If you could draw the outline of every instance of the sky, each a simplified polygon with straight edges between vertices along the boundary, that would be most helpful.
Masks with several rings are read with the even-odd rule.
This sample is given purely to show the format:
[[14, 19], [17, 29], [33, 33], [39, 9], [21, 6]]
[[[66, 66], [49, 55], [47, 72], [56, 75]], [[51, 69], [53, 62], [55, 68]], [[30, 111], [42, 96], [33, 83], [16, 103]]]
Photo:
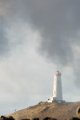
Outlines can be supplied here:
[[63, 99], [66, 101], [80, 101], [80, 45], [80, 0], [24, 0], [0, 0], [0, 114], [6, 114], [14, 112], [16, 110], [22, 109], [27, 107], [38, 103], [41, 101], [47, 101], [47, 100], [51, 95], [52, 97], [52, 90], [53, 74], [54, 74], [56, 70], [60, 70], [62, 74], [62, 79]]

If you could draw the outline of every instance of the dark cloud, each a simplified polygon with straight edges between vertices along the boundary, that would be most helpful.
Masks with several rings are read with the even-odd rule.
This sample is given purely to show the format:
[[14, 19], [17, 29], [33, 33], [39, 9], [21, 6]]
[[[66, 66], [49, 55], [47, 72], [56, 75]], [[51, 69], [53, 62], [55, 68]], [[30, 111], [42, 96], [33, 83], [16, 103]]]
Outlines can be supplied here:
[[22, 0], [24, 1], [18, 0], [13, 2], [12, 0], [6, 0], [8, 1], [3, 0], [3, 2], [1, 0], [1, 3], [3, 3], [3, 7], [4, 9], [1, 10], [5, 11], [3, 10], [7, 11], [5, 15], [5, 19], [9, 21], [16, 19], [24, 19], [22, 20], [28, 22], [31, 24], [37, 29], [39, 29], [43, 38], [40, 45], [40, 50], [39, 48], [40, 53], [44, 55], [52, 61], [57, 63], [57, 62], [64, 65], [64, 64], [66, 65], [72, 61], [73, 59], [73, 53], [74, 55], [71, 45], [72, 47], [73, 43], [80, 45], [78, 44], [80, 44], [79, 40], [73, 39], [77, 34], [80, 28], [79, 22], [80, 20], [80, 9], [79, 4], [80, 6], [80, 1], [70, 0], [72, 1], [66, 0], [49, 0], [51, 1], [45, 0], [28, 0], [30, 1]]
[[[77, 44], [78, 45], [80, 44], [79, 40], [76, 40], [77, 32], [79, 31], [80, 27], [79, 23], [80, 19], [80, 9], [79, 4], [80, 6], [80, 1], [78, 0], [77, 2], [74, 0], [69, 1], [69, 0], [49, 0], [51, 1], [45, 0], [28, 0], [30, 1], [22, 0], [24, 1], [18, 0], [13, 2], [12, 0], [7, 0], [7, 3], [5, 0], [4, 0], [4, 4], [6, 2], [7, 4], [9, 3], [8, 7], [3, 7], [7, 9], [6, 18], [11, 21], [12, 20], [17, 19], [21, 19], [26, 22], [28, 22], [41, 32], [42, 37], [43, 39], [39, 42], [41, 43], [40, 45], [39, 52], [48, 58], [53, 62], [63, 64], [61, 65], [66, 65], [71, 62], [74, 58], [73, 57], [74, 55], [72, 47], [73, 43]], [[8, 16], [10, 17], [7, 17]], [[76, 39], [73, 39], [74, 38]]]
[[[76, 83], [78, 83], [80, 77], [79, 72], [80, 71], [79, 69], [80, 63], [79, 65], [80, 57], [78, 61], [75, 58], [77, 56], [79, 56], [79, 54], [75, 55], [77, 53], [75, 52], [74, 51], [74, 47], [80, 45], [80, 36], [78, 39], [78, 35], [80, 31], [80, 1], [78, 0], [77, 1], [73, 0], [34, 0], [30, 0], [28, 1], [24, 1], [24, 5], [22, 6], [25, 6], [23, 12], [24, 10], [23, 18], [25, 21], [28, 16], [27, 15], [28, 12], [30, 22], [34, 25], [33, 26], [39, 30], [40, 30], [42, 36], [42, 40], [40, 42], [39, 53], [47, 57], [47, 59], [54, 63], [59, 64], [65, 67], [65, 66], [69, 65], [73, 68], [74, 72], [74, 74], [76, 77]], [[77, 52], [80, 52], [80, 48], [79, 51]]]
[[5, 27], [4, 21], [3, 17], [0, 16], [0, 56], [3, 56], [7, 51], [8, 53], [9, 48], [8, 50], [8, 42], [6, 38], [5, 31], [4, 27]]
[[[3, 14], [6, 23], [10, 23], [10, 22], [15, 20], [16, 19], [22, 19], [23, 22], [29, 22], [34, 28], [39, 30], [42, 36], [42, 40], [40, 41], [40, 45], [38, 50], [40, 54], [46, 56], [47, 59], [54, 63], [59, 64], [65, 66], [70, 65], [74, 68], [73, 69], [77, 71], [80, 70], [77, 68], [80, 66], [74, 57], [75, 55], [73, 45], [78, 46], [80, 45], [80, 36], [78, 39], [78, 35], [80, 30], [80, 0], [74, 1], [76, 0], [22, 0], [13, 0], [15, 1], [9, 0], [4, 0], [0, 2], [3, 3], [2, 10], [4, 14]], [[2, 35], [3, 39], [3, 43], [1, 40], [2, 45], [1, 50], [4, 51], [7, 45], [7, 41], [9, 41], [4, 38], [6, 37]], [[74, 66], [72, 66], [75, 63], [73, 62], [77, 63], [74, 65], [79, 66], [75, 68]]]
[[39, 0], [33, 0], [35, 1], [30, 0], [27, 4], [28, 4], [28, 11], [32, 20], [32, 22], [37, 28], [41, 30], [43, 38], [41, 42], [40, 51], [40, 53], [44, 54], [48, 58], [52, 61], [57, 63], [58, 61], [61, 64], [66, 65], [72, 61], [73, 59], [73, 53], [74, 55], [72, 48], [73, 43], [78, 44], [76, 45], [80, 44], [79, 40], [73, 39], [77, 34], [78, 30], [79, 32], [80, 27], [79, 23], [80, 19], [80, 9], [79, 4], [80, 6], [80, 1], [75, 2], [74, 0], [68, 1], [70, 0], [59, 0], [55, 1], [51, 0], [50, 1], [46, 0], [41, 1]]
[[[13, 45], [17, 46], [16, 45], [17, 41], [19, 42], [19, 40], [17, 40], [17, 36], [16, 35], [16, 41], [14, 40], [13, 42], [12, 40], [13, 38], [10, 40], [9, 39], [9, 34], [11, 34], [7, 31], [10, 31], [14, 28], [11, 26], [14, 26], [13, 24], [15, 24], [17, 23], [19, 19], [23, 19], [22, 16], [24, 12], [23, 8], [24, 10], [24, 7], [21, 1], [22, 0], [18, 1], [20, 0], [15, 1], [17, 0], [12, 1], [14, 0], [1, 0], [0, 3], [0, 55], [1, 57], [6, 56], [8, 55], [10, 51], [13, 47]], [[11, 45], [11, 40], [12, 42], [13, 43], [15, 44], [12, 44]], [[27, 22], [27, 17], [26, 20]], [[15, 36], [11, 36], [13, 37], [14, 37]], [[16, 27], [18, 25], [15, 26]], [[20, 34], [22, 34], [21, 32]], [[16, 28], [15, 29], [16, 31]]]

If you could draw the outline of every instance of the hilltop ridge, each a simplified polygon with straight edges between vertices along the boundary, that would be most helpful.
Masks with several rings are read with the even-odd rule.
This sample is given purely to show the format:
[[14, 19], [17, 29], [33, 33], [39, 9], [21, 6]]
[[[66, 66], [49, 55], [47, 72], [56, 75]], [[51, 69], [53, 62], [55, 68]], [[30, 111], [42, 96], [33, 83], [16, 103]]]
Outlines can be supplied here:
[[12, 114], [9, 115], [13, 116], [16, 120], [27, 120], [31, 119], [36, 120], [36, 118], [39, 119], [44, 120], [42, 119], [49, 118], [54, 118], [60, 120], [64, 120], [68, 119], [68, 120], [74, 117], [78, 117], [77, 118], [79, 117], [77, 113], [76, 115], [77, 108], [79, 108], [80, 104], [80, 102], [71, 102], [59, 103], [55, 102], [51, 103], [45, 102], [40, 102], [42, 103], [38, 103], [38, 104], [24, 109], [17, 111]]

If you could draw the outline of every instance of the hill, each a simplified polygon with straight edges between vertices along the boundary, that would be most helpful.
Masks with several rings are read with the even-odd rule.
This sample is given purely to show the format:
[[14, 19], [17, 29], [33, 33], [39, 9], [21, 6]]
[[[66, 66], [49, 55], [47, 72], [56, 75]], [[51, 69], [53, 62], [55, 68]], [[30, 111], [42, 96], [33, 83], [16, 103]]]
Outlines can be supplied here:
[[38, 104], [31, 107], [28, 107], [28, 108], [17, 111], [12, 114], [9, 115], [12, 116], [13, 116], [15, 120], [40, 120], [38, 119], [43, 120], [47, 120], [51, 119], [56, 120], [54, 119], [61, 120], [67, 120], [76, 119], [74, 118], [79, 119], [80, 115], [80, 109], [79, 105], [80, 107], [80, 102], [72, 102], [68, 103], [68, 102], [63, 103], [59, 103], [55, 102], [51, 103], [46, 102], [42, 102]]

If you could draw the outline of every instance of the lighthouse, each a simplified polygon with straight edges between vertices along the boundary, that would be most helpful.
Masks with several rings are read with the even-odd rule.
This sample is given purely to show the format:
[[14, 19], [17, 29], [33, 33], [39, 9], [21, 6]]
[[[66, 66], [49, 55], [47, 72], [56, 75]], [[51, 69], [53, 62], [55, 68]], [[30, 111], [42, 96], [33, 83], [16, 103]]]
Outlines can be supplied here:
[[53, 87], [52, 98], [51, 96], [48, 100], [48, 102], [55, 102], [53, 101], [59, 102], [63, 102], [62, 89], [61, 76], [61, 72], [57, 71], [56, 72], [54, 75], [53, 83]]

